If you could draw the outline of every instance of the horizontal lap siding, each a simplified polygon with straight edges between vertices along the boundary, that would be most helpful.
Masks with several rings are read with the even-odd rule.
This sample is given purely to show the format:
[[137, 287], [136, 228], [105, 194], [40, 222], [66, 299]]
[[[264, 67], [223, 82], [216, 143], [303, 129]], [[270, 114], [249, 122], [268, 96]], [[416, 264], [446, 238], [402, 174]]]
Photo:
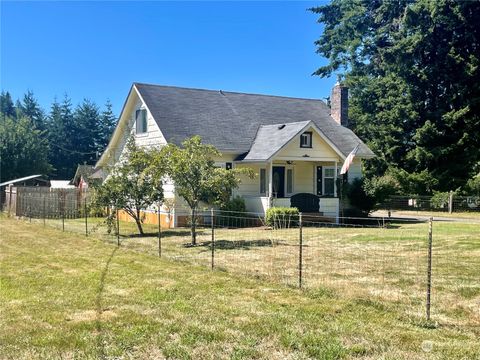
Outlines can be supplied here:
[[236, 168], [249, 168], [253, 170], [256, 176], [252, 179], [245, 175], [241, 175], [240, 178], [241, 183], [238, 188], [234, 192], [235, 195], [244, 196], [260, 196], [259, 192], [260, 190], [260, 174], [259, 176], [261, 166], [253, 164], [246, 165], [237, 165]]

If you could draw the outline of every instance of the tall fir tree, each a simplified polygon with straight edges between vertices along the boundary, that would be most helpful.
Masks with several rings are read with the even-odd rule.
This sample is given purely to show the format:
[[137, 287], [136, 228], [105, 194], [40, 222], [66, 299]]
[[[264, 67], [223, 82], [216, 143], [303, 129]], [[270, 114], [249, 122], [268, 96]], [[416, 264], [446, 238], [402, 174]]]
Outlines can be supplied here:
[[30, 118], [22, 117], [17, 119], [7, 116], [0, 119], [0, 182], [6, 181], [21, 177], [37, 174], [48, 175], [52, 168], [48, 161], [48, 157], [49, 149], [47, 139], [42, 136], [40, 130], [34, 129]]
[[77, 154], [77, 164], [88, 163], [93, 164], [96, 160], [96, 156], [97, 152], [101, 147], [102, 140], [101, 139], [102, 130], [100, 122], [100, 115], [98, 106], [93, 102], [85, 98], [76, 108], [74, 113], [75, 127], [76, 128], [75, 141], [76, 148], [80, 150]]
[[328, 59], [328, 63], [317, 70], [316, 75], [325, 76], [340, 72], [344, 77], [344, 81], [351, 89], [351, 107], [350, 116], [355, 130], [372, 148], [379, 157], [366, 164], [369, 176], [380, 175], [388, 168], [395, 168], [412, 174], [414, 178], [436, 185], [429, 190], [453, 190], [463, 185], [480, 170], [480, 52], [480, 29], [477, 18], [480, 8], [480, 2], [460, 2], [448, 0], [353, 1], [345, 0], [333, 0], [328, 4], [311, 9], [324, 25], [322, 36], [316, 41], [317, 52]]
[[98, 149], [99, 153], [103, 152], [103, 151], [107, 146], [111, 136], [112, 135], [117, 122], [117, 119], [113, 112], [112, 107], [110, 100], [107, 100], [105, 107], [101, 114], [100, 119], [100, 129], [101, 129], [99, 138], [98, 143]]
[[0, 95], [0, 111], [3, 116], [7, 117], [16, 118], [16, 112], [14, 104], [10, 94], [8, 91], [2, 91]]
[[34, 96], [33, 92], [29, 90], [24, 96], [22, 101], [20, 104], [19, 108], [23, 116], [27, 117], [31, 120], [34, 127], [39, 130], [42, 131], [46, 129], [45, 119], [45, 115], [43, 111], [40, 107], [37, 100]]

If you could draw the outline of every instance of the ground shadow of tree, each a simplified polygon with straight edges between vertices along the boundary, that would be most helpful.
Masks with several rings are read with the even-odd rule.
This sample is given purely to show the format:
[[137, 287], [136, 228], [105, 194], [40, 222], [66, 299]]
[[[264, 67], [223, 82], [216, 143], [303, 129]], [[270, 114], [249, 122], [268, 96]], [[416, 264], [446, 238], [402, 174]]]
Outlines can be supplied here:
[[96, 312], [95, 325], [96, 333], [96, 337], [97, 359], [106, 359], [105, 346], [105, 337], [103, 331], [101, 318], [102, 314], [106, 309], [103, 308], [103, 296], [105, 284], [105, 280], [107, 275], [109, 271], [110, 265], [113, 258], [118, 249], [116, 246], [108, 258], [106, 263], [101, 273], [99, 284], [97, 291], [97, 295], [95, 300]]
[[[218, 250], [250, 250], [256, 247], [271, 247], [275, 244], [270, 240], [243, 240], [239, 241], [225, 240], [215, 240], [214, 247]], [[197, 247], [202, 248], [206, 251], [211, 250], [212, 246], [212, 242], [210, 241], [200, 243]], [[185, 244], [184, 247], [191, 247], [191, 244]]]

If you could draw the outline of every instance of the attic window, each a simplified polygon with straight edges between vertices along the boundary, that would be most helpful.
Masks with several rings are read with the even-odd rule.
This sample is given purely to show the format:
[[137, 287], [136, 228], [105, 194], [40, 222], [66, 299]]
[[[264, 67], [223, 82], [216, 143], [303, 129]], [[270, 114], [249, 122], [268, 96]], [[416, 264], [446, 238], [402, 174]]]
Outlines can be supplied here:
[[146, 109], [140, 109], [136, 110], [136, 133], [139, 134], [146, 133], [147, 131], [147, 118]]
[[304, 132], [300, 137], [300, 147], [303, 148], [312, 148], [312, 132]]

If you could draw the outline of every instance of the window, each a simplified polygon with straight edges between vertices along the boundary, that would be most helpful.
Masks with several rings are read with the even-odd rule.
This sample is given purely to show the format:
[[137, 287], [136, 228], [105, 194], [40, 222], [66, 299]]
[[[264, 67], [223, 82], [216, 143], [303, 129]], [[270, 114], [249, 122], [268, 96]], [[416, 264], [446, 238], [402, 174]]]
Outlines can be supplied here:
[[324, 167], [323, 182], [324, 189], [323, 194], [323, 195], [327, 195], [334, 196], [335, 194], [335, 169], [331, 167]]
[[266, 169], [260, 169], [260, 193], [261, 195], [265, 195], [266, 193]]
[[138, 109], [140, 110], [136, 110], [136, 132], [137, 134], [146, 133], [147, 131], [147, 116], [146, 109]]
[[292, 194], [293, 192], [293, 169], [287, 169], [286, 193], [288, 194]]
[[312, 132], [304, 132], [300, 137], [300, 147], [303, 148], [312, 148]]

